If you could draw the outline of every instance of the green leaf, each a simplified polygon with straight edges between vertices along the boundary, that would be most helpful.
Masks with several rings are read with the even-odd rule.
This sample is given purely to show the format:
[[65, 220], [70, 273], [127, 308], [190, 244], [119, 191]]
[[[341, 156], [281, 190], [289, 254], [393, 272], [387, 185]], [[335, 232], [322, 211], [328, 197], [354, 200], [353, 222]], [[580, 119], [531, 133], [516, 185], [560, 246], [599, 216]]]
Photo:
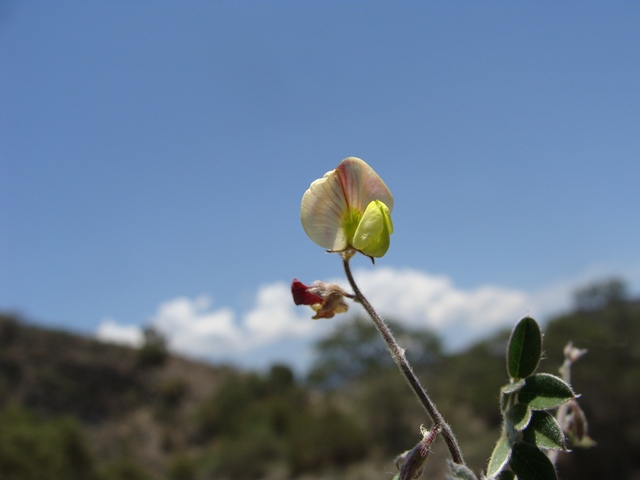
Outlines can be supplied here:
[[526, 378], [524, 387], [518, 393], [518, 398], [519, 402], [528, 404], [532, 410], [545, 410], [553, 408], [575, 397], [575, 394], [569, 385], [559, 378], [553, 375], [543, 373], [534, 375]]
[[532, 412], [530, 408], [527, 404], [519, 403], [512, 406], [506, 413], [506, 418], [513, 426], [517, 431], [521, 431], [525, 429], [529, 423], [532, 417]]
[[477, 480], [476, 475], [469, 468], [464, 465], [459, 464], [452, 462], [454, 461], [448, 460], [450, 472], [447, 476], [447, 480]]
[[542, 335], [539, 327], [536, 321], [530, 317], [523, 317], [514, 328], [509, 340], [507, 358], [507, 367], [508, 373], [511, 378], [518, 379], [524, 378], [534, 373], [538, 366], [542, 352]]
[[557, 475], [554, 466], [546, 455], [540, 450], [534, 446], [520, 442], [513, 445], [512, 453], [509, 465], [519, 480], [557, 480]]
[[500, 472], [508, 462], [511, 455], [511, 444], [505, 433], [499, 439], [492, 453], [487, 469], [487, 477], [492, 478], [499, 474]]
[[505, 394], [510, 394], [518, 391], [525, 385], [525, 381], [524, 379], [520, 379], [520, 380], [505, 385], [501, 388], [501, 392]]
[[533, 413], [530, 423], [523, 432], [523, 441], [536, 445], [539, 448], [545, 449], [564, 450], [565, 446], [564, 435], [558, 423], [554, 417], [547, 412], [541, 411], [537, 411]]

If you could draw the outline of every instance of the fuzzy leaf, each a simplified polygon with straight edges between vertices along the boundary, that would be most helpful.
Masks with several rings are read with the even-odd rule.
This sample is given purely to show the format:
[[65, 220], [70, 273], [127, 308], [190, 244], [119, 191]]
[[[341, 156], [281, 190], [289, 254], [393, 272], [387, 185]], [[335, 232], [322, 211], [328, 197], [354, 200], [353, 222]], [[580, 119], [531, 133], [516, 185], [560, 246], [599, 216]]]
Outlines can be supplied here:
[[505, 433], [499, 439], [494, 448], [487, 469], [487, 477], [492, 478], [499, 474], [509, 460], [511, 455], [511, 444]]
[[554, 466], [546, 455], [540, 450], [534, 446], [524, 443], [518, 442], [513, 447], [509, 465], [519, 480], [557, 480], [557, 475]]
[[469, 468], [464, 465], [459, 464], [452, 462], [454, 461], [448, 460], [450, 472], [447, 476], [447, 480], [477, 480], [476, 476]]
[[553, 375], [544, 373], [531, 376], [526, 379], [524, 387], [518, 393], [518, 398], [519, 402], [528, 404], [532, 410], [547, 410], [558, 406], [570, 399], [575, 397], [575, 394], [569, 385], [559, 378]]
[[525, 380], [523, 379], [518, 380], [518, 381], [505, 385], [501, 388], [501, 392], [505, 394], [510, 394], [519, 391], [525, 384]]
[[564, 436], [562, 431], [555, 418], [547, 412], [541, 411], [537, 411], [533, 413], [530, 423], [523, 432], [523, 441], [536, 445], [539, 448], [545, 449], [564, 450], [565, 448]]
[[534, 373], [538, 366], [542, 352], [542, 337], [540, 329], [536, 321], [530, 317], [523, 317], [513, 329], [508, 345], [507, 366], [508, 373], [511, 378], [518, 379], [524, 378]]
[[513, 426], [517, 431], [521, 431], [525, 429], [529, 423], [532, 417], [532, 412], [528, 405], [523, 403], [519, 403], [512, 406], [506, 413], [506, 418]]

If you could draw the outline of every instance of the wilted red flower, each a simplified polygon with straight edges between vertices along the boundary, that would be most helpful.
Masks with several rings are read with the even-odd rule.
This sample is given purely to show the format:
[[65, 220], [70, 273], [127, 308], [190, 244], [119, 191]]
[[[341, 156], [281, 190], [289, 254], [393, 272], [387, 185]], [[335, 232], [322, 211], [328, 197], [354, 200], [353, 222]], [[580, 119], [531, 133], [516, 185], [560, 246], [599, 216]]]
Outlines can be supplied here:
[[348, 306], [344, 300], [344, 297], [353, 297], [348, 294], [337, 284], [332, 284], [316, 281], [310, 286], [306, 285], [294, 278], [291, 288], [293, 298], [295, 305], [308, 305], [317, 313], [312, 319], [331, 318], [336, 314], [348, 311]]

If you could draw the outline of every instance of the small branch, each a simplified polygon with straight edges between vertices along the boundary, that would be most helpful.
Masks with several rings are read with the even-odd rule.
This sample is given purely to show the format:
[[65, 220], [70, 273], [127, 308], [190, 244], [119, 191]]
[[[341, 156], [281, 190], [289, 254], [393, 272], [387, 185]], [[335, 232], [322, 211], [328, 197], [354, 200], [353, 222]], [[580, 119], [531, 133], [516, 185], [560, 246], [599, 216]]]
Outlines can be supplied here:
[[[563, 379], [567, 384], [571, 385], [571, 368], [574, 362], [587, 353], [587, 349], [579, 349], [574, 347], [571, 341], [564, 347], [564, 352], [565, 358], [563, 363], [559, 370]], [[556, 416], [556, 419], [563, 432], [566, 434], [568, 428], [570, 412], [572, 410], [577, 410], [581, 411], [575, 399], [573, 399], [559, 406]], [[547, 454], [552, 463], [555, 465], [559, 454], [559, 450], [550, 450]]]
[[447, 445], [453, 461], [458, 464], [464, 465], [462, 453], [455, 437], [450, 427], [446, 422], [422, 386], [405, 356], [404, 351], [398, 344], [389, 328], [362, 293], [356, 283], [351, 271], [349, 261], [349, 257], [345, 256], [343, 259], [344, 270], [348, 280], [355, 294], [355, 299], [361, 303], [374, 322], [377, 329], [385, 341], [390, 352], [395, 362], [405, 378], [434, 423], [434, 428], [442, 430], [443, 437]]

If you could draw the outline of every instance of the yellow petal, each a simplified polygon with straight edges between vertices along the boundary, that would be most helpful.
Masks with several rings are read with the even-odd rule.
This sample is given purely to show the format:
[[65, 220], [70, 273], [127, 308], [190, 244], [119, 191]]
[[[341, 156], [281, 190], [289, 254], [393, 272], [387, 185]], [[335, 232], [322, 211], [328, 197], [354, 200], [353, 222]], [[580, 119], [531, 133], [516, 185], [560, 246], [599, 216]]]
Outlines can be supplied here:
[[389, 209], [383, 202], [376, 200], [369, 203], [361, 220], [357, 228], [352, 242], [352, 246], [366, 255], [373, 257], [382, 257], [387, 251], [390, 245], [390, 235], [393, 231], [393, 227]]

